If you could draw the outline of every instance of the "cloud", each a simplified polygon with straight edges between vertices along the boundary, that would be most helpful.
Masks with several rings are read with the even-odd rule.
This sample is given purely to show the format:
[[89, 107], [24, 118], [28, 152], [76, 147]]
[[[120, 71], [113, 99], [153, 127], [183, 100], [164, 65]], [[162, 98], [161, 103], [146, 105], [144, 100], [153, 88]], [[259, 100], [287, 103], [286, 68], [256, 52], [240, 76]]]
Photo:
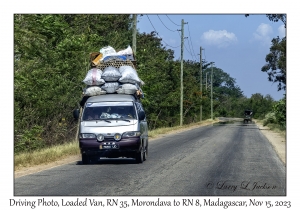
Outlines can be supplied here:
[[278, 28], [279, 36], [279, 37], [284, 38], [282, 37], [286, 36], [286, 27], [285, 29], [284, 25], [282, 25]]
[[203, 33], [203, 34], [201, 37], [201, 39], [210, 45], [214, 45], [220, 48], [222, 47], [226, 47], [233, 43], [235, 43], [237, 42], [237, 38], [234, 33], [227, 32], [226, 30], [220, 30], [218, 31], [210, 30], [208, 31]]
[[261, 23], [258, 27], [257, 30], [258, 34], [265, 37], [265, 36], [269, 36], [268, 35], [273, 33], [272, 27], [268, 24]]
[[271, 35], [273, 32], [272, 27], [268, 24], [261, 23], [256, 30], [256, 33], [253, 33], [255, 40], [257, 40], [261, 42], [261, 43], [265, 45], [269, 45], [271, 42], [271, 37], [268, 35]]

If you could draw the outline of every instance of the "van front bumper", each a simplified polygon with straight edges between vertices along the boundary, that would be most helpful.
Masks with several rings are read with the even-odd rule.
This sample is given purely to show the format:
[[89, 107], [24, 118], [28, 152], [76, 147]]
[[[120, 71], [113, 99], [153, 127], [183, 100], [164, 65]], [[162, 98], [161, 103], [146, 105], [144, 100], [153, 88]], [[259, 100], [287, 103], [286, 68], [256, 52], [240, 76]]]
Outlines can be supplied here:
[[111, 140], [105, 140], [100, 142], [95, 139], [80, 139], [79, 141], [79, 145], [81, 152], [81, 154], [89, 156], [107, 157], [109, 158], [126, 157], [130, 157], [134, 158], [137, 152], [141, 151], [141, 141], [140, 137], [133, 137], [129, 138], [123, 138], [119, 141]]

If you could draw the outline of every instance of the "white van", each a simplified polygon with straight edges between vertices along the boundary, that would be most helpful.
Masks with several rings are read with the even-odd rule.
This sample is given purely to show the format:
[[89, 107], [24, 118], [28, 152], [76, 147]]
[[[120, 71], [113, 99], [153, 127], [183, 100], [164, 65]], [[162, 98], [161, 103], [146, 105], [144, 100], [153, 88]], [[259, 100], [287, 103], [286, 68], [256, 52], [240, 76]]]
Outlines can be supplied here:
[[[133, 95], [119, 94], [107, 94], [88, 98], [83, 108], [82, 115], [80, 116], [79, 137], [79, 145], [82, 156], [82, 163], [86, 164], [93, 160], [100, 157], [115, 158], [122, 157], [135, 158], [137, 163], [142, 163], [146, 160], [148, 153], [148, 128], [145, 113], [141, 103]], [[75, 110], [74, 115], [75, 120], [79, 118], [79, 110]]]

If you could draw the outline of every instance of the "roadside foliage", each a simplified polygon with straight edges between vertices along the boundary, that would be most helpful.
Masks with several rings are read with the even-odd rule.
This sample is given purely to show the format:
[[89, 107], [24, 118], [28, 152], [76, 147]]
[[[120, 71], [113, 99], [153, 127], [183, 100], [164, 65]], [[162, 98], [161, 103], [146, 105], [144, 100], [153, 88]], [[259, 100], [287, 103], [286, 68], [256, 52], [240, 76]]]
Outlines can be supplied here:
[[[79, 107], [82, 90], [85, 86], [82, 81], [89, 69], [89, 53], [98, 51], [105, 46], [112, 46], [116, 49], [123, 49], [132, 44], [132, 17], [127, 14], [110, 15], [80, 14], [73, 15], [69, 14], [14, 14], [14, 145], [15, 153], [37, 150], [42, 148], [74, 141], [78, 122], [73, 119], [72, 111]], [[147, 114], [147, 118], [150, 130], [163, 127], [179, 126], [180, 116], [180, 61], [174, 59], [174, 51], [164, 47], [161, 40], [154, 31], [148, 34], [137, 32], [137, 51], [136, 55], [138, 76], [146, 83], [142, 87], [145, 97], [142, 101]], [[276, 111], [283, 109], [281, 105], [276, 105], [275, 101], [268, 95], [264, 96], [258, 93], [249, 98], [245, 97], [242, 91], [236, 84], [236, 80], [219, 67], [214, 67], [213, 72], [213, 101], [214, 117], [222, 116], [227, 117], [242, 117], [244, 109], [254, 109], [254, 117], [263, 118], [274, 106]], [[203, 91], [200, 93], [200, 62], [184, 60], [184, 99], [183, 115], [185, 124], [199, 121], [200, 104], [203, 108], [203, 120], [211, 118], [210, 111], [211, 98], [210, 91], [210, 83], [211, 61], [203, 60], [202, 66], [203, 72]], [[205, 84], [207, 78], [208, 85]]]

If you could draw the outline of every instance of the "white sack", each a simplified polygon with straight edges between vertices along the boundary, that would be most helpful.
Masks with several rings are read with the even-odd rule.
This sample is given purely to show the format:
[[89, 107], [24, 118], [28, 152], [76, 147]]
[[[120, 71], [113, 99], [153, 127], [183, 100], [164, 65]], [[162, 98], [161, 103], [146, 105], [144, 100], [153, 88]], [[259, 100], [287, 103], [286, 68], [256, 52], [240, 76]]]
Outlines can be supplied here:
[[106, 82], [105, 84], [101, 86], [102, 89], [106, 91], [106, 93], [115, 93], [117, 89], [118, 89], [120, 84], [118, 83], [120, 82]]
[[118, 81], [121, 77], [122, 76], [118, 69], [112, 66], [109, 66], [104, 69], [101, 77], [106, 81], [104, 82], [113, 82]]
[[120, 74], [121, 72], [121, 79], [120, 77], [119, 82], [124, 83], [139, 84], [141, 83], [141, 79], [139, 78], [137, 73], [135, 69], [133, 67], [129, 66], [122, 66], [119, 69]]
[[135, 94], [138, 89], [136, 85], [130, 84], [124, 84], [120, 85], [119, 89], [118, 89], [115, 91], [119, 94], [131, 94], [129, 95]]
[[104, 47], [100, 49], [100, 53], [103, 55], [101, 59], [100, 58], [101, 62], [106, 56], [114, 56], [118, 54], [116, 53], [115, 49], [110, 46], [105, 46], [107, 47]]
[[87, 72], [85, 79], [82, 81], [87, 85], [101, 85], [105, 83], [105, 81], [101, 78], [102, 72], [103, 74], [102, 70], [95, 68], [91, 69]]
[[106, 91], [103, 91], [100, 87], [96, 86], [93, 86], [89, 87], [86, 89], [84, 94], [87, 96], [94, 96], [99, 95], [106, 94]]
[[118, 55], [132, 55], [133, 53], [133, 51], [131, 47], [129, 46], [125, 49], [117, 52]]

